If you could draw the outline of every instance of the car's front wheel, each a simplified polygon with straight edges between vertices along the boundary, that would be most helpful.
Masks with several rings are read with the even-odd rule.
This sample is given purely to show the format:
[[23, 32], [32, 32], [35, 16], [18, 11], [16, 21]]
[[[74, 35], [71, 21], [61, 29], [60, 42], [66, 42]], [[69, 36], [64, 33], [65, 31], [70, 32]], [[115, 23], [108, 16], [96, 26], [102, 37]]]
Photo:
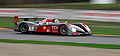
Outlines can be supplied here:
[[29, 27], [26, 23], [21, 23], [19, 27], [19, 28], [22, 34], [23, 33], [28, 33]]
[[59, 29], [60, 35], [67, 35], [68, 33], [68, 27], [65, 25], [61, 25]]

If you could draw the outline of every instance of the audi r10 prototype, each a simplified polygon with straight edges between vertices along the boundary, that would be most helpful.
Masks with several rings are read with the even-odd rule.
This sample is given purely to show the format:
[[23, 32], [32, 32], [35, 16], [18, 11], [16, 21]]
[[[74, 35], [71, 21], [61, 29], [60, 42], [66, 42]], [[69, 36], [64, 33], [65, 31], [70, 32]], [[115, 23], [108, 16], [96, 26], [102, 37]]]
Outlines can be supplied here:
[[47, 19], [47, 18], [41, 21], [35, 20], [38, 18], [33, 18], [32, 17], [33, 21], [29, 21], [30, 17], [24, 18], [23, 17], [24, 20], [20, 22], [18, 22], [19, 18], [20, 17], [16, 16], [14, 18], [14, 22], [15, 26], [14, 31], [17, 31], [22, 33], [35, 32], [46, 32], [53, 33], [57, 33], [61, 35], [92, 35], [91, 31], [87, 25], [83, 23], [76, 23], [70, 24], [66, 22], [67, 23], [60, 23], [58, 19]]

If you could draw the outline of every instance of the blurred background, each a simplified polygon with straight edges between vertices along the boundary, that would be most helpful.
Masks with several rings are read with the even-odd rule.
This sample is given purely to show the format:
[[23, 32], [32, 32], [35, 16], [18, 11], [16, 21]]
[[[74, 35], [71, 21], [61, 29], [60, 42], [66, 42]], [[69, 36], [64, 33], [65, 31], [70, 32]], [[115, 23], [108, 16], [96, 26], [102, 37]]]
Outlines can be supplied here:
[[35, 16], [39, 18], [48, 17], [56, 18], [60, 19], [61, 22], [68, 21], [70, 23], [78, 23], [80, 22], [88, 24], [88, 25], [91, 29], [94, 35], [95, 34], [105, 34], [116, 35], [120, 35], [120, 10], [119, 12], [120, 8], [120, 0], [0, 0], [0, 27], [14, 28], [13, 19], [14, 16]]
[[90, 0], [13, 0], [15, 1], [7, 0], [0, 0], [0, 4], [3, 5], [16, 5], [29, 4], [48, 4], [61, 3], [67, 3], [80, 2], [88, 2]]
[[120, 0], [13, 0], [15, 1], [7, 0], [0, 0], [0, 5], [17, 5], [30, 4], [49, 4], [62, 3], [68, 3], [81, 2], [85, 2], [98, 3], [102, 3], [104, 4], [107, 3], [105, 4], [110, 3], [119, 3], [120, 1]]

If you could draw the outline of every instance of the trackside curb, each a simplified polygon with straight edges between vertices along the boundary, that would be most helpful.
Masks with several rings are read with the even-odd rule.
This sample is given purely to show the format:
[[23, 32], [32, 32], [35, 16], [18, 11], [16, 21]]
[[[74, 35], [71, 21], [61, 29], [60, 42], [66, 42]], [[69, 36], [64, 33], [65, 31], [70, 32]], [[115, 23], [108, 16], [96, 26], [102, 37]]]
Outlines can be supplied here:
[[0, 27], [0, 29], [14, 29], [12, 28], [8, 28]]

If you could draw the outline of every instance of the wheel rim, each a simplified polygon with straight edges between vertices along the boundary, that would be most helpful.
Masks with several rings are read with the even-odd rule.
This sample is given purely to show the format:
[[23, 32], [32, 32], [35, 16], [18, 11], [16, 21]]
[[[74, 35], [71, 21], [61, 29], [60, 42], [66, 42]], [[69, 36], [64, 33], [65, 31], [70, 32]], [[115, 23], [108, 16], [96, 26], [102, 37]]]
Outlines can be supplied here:
[[65, 26], [61, 26], [60, 29], [60, 33], [64, 35], [67, 34], [67, 27]]
[[21, 32], [27, 32], [27, 28], [28, 28], [26, 24], [22, 24], [20, 28]]

